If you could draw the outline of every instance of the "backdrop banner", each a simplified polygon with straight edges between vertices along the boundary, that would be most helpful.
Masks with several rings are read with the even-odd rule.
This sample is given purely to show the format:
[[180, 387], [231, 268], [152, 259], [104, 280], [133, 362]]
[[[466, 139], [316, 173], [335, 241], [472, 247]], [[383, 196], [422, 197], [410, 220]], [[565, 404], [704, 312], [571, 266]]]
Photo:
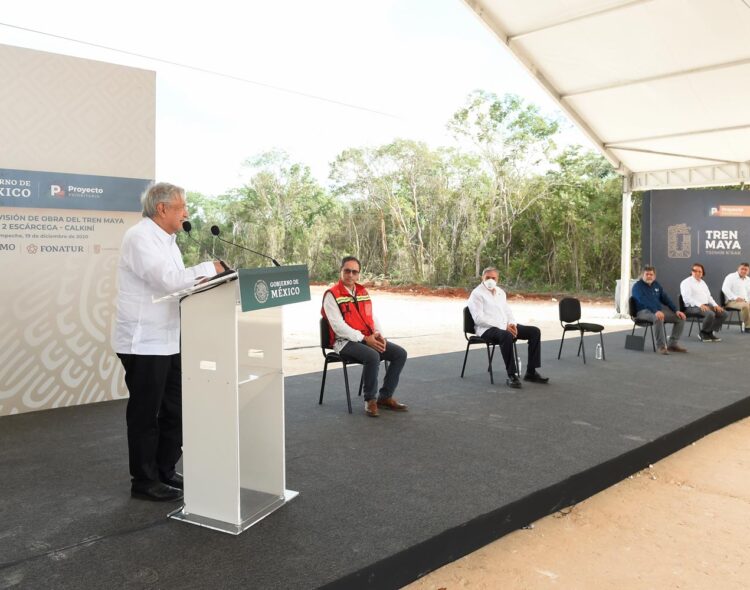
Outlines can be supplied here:
[[0, 169], [0, 265], [3, 269], [0, 291], [4, 311], [0, 317], [0, 415], [94, 402], [127, 396], [122, 384], [122, 369], [110, 346], [110, 335], [113, 327], [116, 271], [120, 245], [125, 231], [141, 218], [140, 197], [151, 180]]
[[680, 282], [689, 276], [692, 264], [697, 261], [704, 265], [706, 272], [705, 279], [715, 300], [719, 302], [721, 286], [726, 275], [737, 270], [739, 263], [750, 260], [750, 191], [730, 190], [665, 190], [648, 192], [644, 195], [642, 235], [642, 263], [656, 266], [658, 280], [677, 304]]

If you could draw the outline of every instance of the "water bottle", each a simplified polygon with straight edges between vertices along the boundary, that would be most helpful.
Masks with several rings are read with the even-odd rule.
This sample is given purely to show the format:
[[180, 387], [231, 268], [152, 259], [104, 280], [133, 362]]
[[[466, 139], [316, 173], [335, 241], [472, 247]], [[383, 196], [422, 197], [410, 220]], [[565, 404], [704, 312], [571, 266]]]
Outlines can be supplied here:
[[600, 343], [597, 343], [595, 351], [595, 359], [600, 360], [602, 360], [602, 347]]

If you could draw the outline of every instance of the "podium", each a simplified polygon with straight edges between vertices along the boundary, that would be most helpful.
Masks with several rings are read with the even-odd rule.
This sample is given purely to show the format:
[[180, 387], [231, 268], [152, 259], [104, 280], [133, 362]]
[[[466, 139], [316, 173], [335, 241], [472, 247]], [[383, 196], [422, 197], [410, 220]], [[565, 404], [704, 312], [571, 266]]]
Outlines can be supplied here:
[[239, 534], [297, 496], [298, 492], [286, 490], [285, 471], [284, 389], [282, 353], [282, 305], [310, 299], [307, 266], [298, 266], [246, 269], [166, 297], [161, 300], [180, 298], [182, 382], [184, 505], [168, 517], [232, 534]]

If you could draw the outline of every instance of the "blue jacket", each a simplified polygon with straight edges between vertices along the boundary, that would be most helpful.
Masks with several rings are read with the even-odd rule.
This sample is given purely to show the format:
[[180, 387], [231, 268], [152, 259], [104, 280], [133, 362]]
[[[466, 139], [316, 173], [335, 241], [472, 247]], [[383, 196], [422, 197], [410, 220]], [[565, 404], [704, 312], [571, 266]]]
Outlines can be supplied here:
[[661, 285], [656, 280], [649, 286], [642, 278], [633, 285], [632, 294], [636, 303], [636, 311], [640, 311], [644, 309], [654, 312], [661, 311], [662, 305], [665, 305], [674, 312], [678, 310], [671, 299]]

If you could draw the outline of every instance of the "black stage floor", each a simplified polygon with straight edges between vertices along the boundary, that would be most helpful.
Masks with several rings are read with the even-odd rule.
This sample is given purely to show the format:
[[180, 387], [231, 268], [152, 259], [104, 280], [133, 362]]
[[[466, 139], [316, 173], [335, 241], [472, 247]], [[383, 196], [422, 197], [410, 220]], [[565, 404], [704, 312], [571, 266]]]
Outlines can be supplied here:
[[562, 360], [556, 360], [557, 342], [543, 344], [543, 372], [552, 378], [548, 386], [528, 384], [521, 391], [489, 383], [481, 348], [471, 352], [465, 380], [459, 378], [463, 352], [409, 360], [398, 396], [412, 406], [407, 414], [384, 413], [379, 419], [366, 418], [357, 400], [354, 415], [347, 414], [340, 368], [330, 374], [323, 406], [317, 406], [320, 373], [287, 378], [287, 487], [300, 492], [300, 497], [237, 537], [164, 518], [174, 506], [130, 499], [124, 420], [124, 400], [0, 418], [0, 588], [248, 588], [252, 589], [341, 588], [396, 588], [521, 526], [587, 497], [710, 432], [750, 414], [747, 357], [750, 339], [733, 328], [718, 345], [687, 340], [688, 354], [666, 356], [624, 350], [624, 332], [605, 334], [607, 360], [583, 362], [575, 357], [575, 342], [567, 343]]

